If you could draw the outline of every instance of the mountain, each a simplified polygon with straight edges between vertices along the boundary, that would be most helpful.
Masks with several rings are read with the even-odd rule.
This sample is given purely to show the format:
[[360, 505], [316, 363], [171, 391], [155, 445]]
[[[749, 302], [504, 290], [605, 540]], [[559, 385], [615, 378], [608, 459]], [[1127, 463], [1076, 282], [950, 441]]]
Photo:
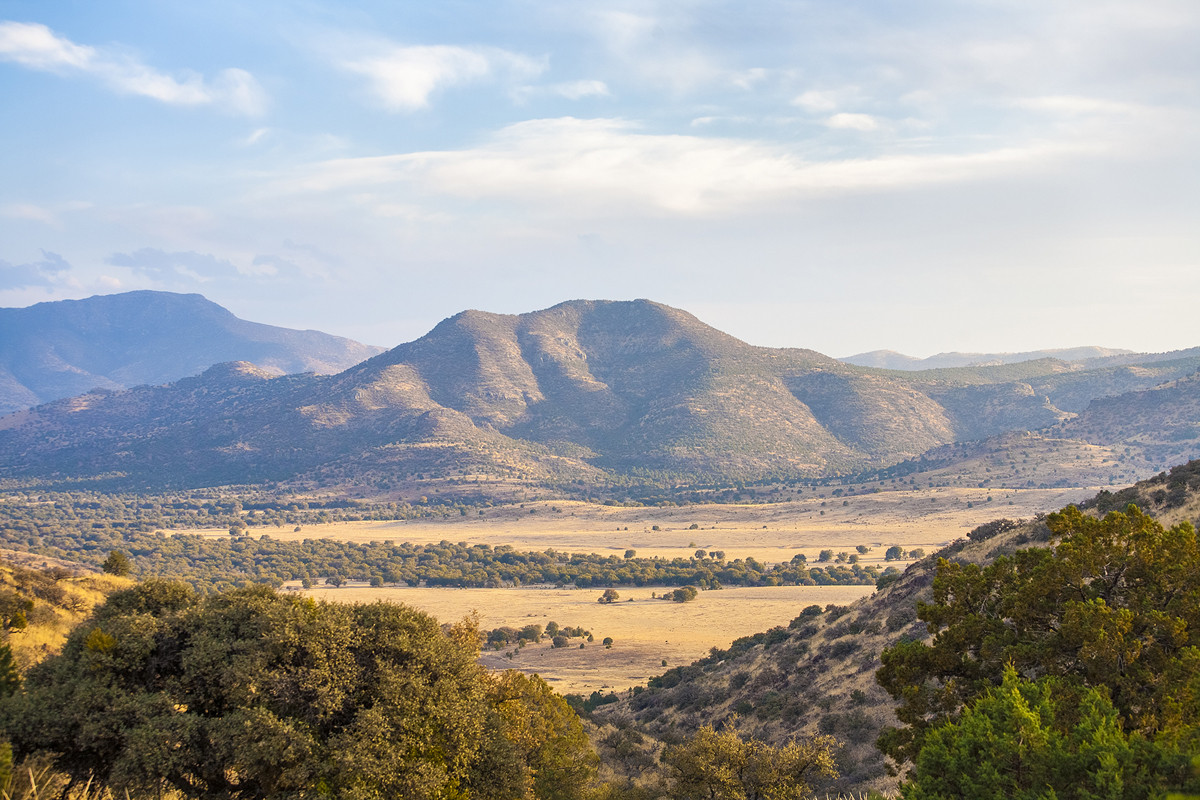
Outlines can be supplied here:
[[889, 350], [876, 350], [840, 358], [843, 362], [860, 366], [894, 370], [919, 370], [1006, 364], [1050, 358], [1073, 362], [1127, 355], [1136, 355], [1130, 350], [1086, 346], [1074, 348], [1053, 349], [1012, 353], [976, 353], [946, 352], [923, 358], [917, 358]]
[[83, 299], [40, 303], [30, 307], [0, 309], [0, 415], [83, 393], [95, 388], [116, 389], [145, 384], [160, 384], [199, 373], [215, 363], [246, 360], [272, 372], [337, 372], [382, 350], [316, 331], [299, 331], [245, 321], [199, 295], [148, 291], [138, 291]]
[[810, 350], [754, 347], [712, 328], [686, 312], [646, 300], [619, 302], [579, 300], [518, 316], [465, 311], [440, 323], [428, 334], [333, 375], [273, 375], [248, 363], [226, 364], [169, 385], [97, 391], [0, 418], [0, 477], [26, 480], [109, 479], [123, 485], [203, 485], [289, 480], [383, 492], [410, 478], [587, 486], [614, 481], [688, 482], [809, 479], [889, 467], [954, 443], [1069, 424], [1077, 415], [1055, 403], [1085, 408], [1099, 397], [1141, 391], [1186, 378], [1200, 369], [1200, 355], [1089, 371], [1053, 358], [1007, 365], [897, 373], [848, 365]]

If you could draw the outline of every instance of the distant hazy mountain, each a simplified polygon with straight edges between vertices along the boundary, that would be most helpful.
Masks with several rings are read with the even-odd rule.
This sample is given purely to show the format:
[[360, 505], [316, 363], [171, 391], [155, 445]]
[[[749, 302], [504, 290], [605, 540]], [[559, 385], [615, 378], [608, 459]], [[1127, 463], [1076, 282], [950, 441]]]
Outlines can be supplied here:
[[245, 360], [270, 371], [336, 373], [383, 350], [312, 330], [300, 331], [245, 321], [197, 294], [140, 291], [71, 301], [46, 302], [25, 308], [0, 308], [0, 415], [98, 388], [116, 389], [145, 384], [159, 384], [198, 374], [216, 363]]
[[[300, 477], [324, 486], [388, 486], [415, 474], [459, 480], [479, 476], [518, 482], [587, 483], [599, 479], [676, 481], [819, 477], [894, 465], [947, 444], [1065, 424], [1099, 398], [1146, 390], [1188, 377], [1200, 369], [1200, 355], [1089, 370], [1057, 359], [899, 374], [848, 365], [811, 350], [753, 347], [713, 328], [683, 311], [643, 300], [629, 302], [575, 301], [519, 316], [467, 311], [443, 321], [428, 334], [333, 375], [274, 376], [249, 364], [224, 364], [170, 385], [90, 393], [0, 419], [0, 478], [124, 475], [130, 485], [244, 483]], [[1187, 405], [1161, 406], [1185, 437]]]
[[920, 359], [889, 350], [877, 350], [841, 358], [843, 362], [860, 366], [897, 370], [915, 371], [919, 370], [1009, 364], [1046, 358], [1052, 358], [1071, 362], [1133, 354], [1133, 351], [1098, 347], [1078, 347], [1063, 349], [1053, 349], [1014, 353], [964, 353], [956, 352], [940, 353], [926, 358]]

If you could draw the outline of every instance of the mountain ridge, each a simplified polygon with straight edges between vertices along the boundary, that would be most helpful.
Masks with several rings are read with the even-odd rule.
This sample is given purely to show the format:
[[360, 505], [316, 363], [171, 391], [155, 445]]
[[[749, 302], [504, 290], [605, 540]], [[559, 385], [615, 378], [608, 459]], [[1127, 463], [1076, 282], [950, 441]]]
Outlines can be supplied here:
[[250, 361], [262, 368], [281, 373], [308, 372], [336, 373], [382, 349], [312, 330], [299, 331], [243, 320], [200, 295], [150, 291], [137, 291], [82, 299], [46, 302], [23, 308], [0, 308], [0, 415], [54, 400], [79, 395], [94, 388], [119, 389], [146, 384], [160, 384], [197, 374], [213, 364], [230, 361]]
[[[1064, 431], [1099, 398], [1129, 395], [1186, 378], [1200, 370], [1200, 353], [1157, 362], [1084, 369], [1052, 358], [1016, 364], [903, 373], [849, 365], [811, 350], [753, 347], [681, 310], [649, 301], [575, 300], [516, 316], [468, 309], [441, 322], [426, 334], [332, 375], [296, 374], [276, 377], [249, 365], [221, 366], [168, 385], [101, 391], [31, 409], [0, 421], [0, 476], [20, 480], [109, 475], [134, 485], [299, 480], [322, 486], [355, 485], [368, 494], [414, 475], [462, 476], [533, 483], [626, 482], [641, 474], [663, 483], [699, 481], [808, 480], [888, 468], [957, 443], [1033, 430]], [[1163, 449], [1144, 435], [1142, 445], [1183, 458], [1191, 453], [1192, 384], [1188, 383], [1166, 403], [1146, 405], [1177, 420], [1179, 447]], [[1096, 438], [1106, 434], [1079, 424], [1075, 435]]]

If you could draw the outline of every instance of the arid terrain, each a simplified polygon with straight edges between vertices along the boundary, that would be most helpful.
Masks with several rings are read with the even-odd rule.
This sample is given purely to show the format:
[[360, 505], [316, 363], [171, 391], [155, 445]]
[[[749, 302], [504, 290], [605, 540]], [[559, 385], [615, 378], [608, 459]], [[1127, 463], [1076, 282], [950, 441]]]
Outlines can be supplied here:
[[[491, 508], [481, 516], [426, 520], [305, 525], [299, 531], [273, 529], [267, 534], [281, 539], [330, 538], [349, 541], [468, 542], [511, 546], [518, 550], [599, 553], [620, 556], [632, 548], [640, 557], [689, 557], [698, 549], [723, 551], [727, 560], [752, 557], [767, 564], [788, 560], [800, 552], [815, 564], [821, 550], [855, 553], [858, 544], [870, 548], [859, 563], [885, 566], [884, 551], [892, 545], [932, 552], [984, 522], [1000, 517], [1025, 518], [1092, 496], [1094, 488], [1042, 490], [941, 488], [833, 497], [829, 490], [786, 503], [629, 508], [563, 501], [542, 501]], [[446, 623], [475, 612], [483, 629], [551, 622], [590, 629], [595, 640], [580, 650], [578, 638], [567, 648], [552, 649], [548, 643], [522, 648], [511, 659], [502, 651], [485, 652], [483, 662], [493, 668], [513, 667], [540, 674], [562, 692], [619, 691], [642, 683], [668, 666], [686, 664], [745, 635], [788, 623], [807, 605], [847, 604], [872, 591], [872, 587], [733, 587], [702, 593], [691, 603], [675, 603], [652, 598], [666, 587], [619, 588], [620, 601], [608, 606], [597, 602], [601, 590], [542, 587], [472, 589], [347, 586], [314, 588], [309, 592], [316, 597], [344, 602], [397, 601], [424, 609]], [[229, 536], [225, 529], [198, 531], [214, 537]], [[606, 636], [615, 639], [611, 650], [600, 644]]]
[[[300, 530], [268, 529], [266, 535], [285, 540], [327, 538], [348, 541], [464, 542], [511, 546], [520, 551], [557, 551], [622, 555], [629, 548], [641, 556], [671, 558], [690, 555], [697, 549], [722, 550], [728, 560], [750, 557], [769, 563], [784, 561], [801, 552], [813, 563], [822, 549], [851, 551], [860, 544], [873, 548], [859, 563], [883, 563], [884, 549], [896, 543], [907, 549], [940, 547], [984, 522], [1000, 517], [1021, 518], [1056, 509], [1096, 494], [1096, 487], [1061, 489], [974, 489], [944, 487], [928, 489], [896, 490], [843, 497], [824, 490], [791, 502], [742, 505], [731, 504], [658, 507], [619, 507], [560, 500], [498, 506], [478, 516], [427, 520], [349, 522], [303, 526]], [[227, 536], [228, 530], [211, 528], [180, 532]]]
[[[380, 588], [346, 586], [339, 588], [315, 588], [308, 593], [317, 598], [344, 602], [396, 601], [422, 609], [444, 622], [453, 622], [477, 611], [482, 629], [554, 622], [564, 626], [587, 628], [594, 635], [591, 644], [574, 637], [567, 648], [552, 648], [549, 642], [522, 648], [510, 660], [503, 651], [484, 651], [482, 662], [494, 669], [515, 668], [540, 675], [561, 693], [621, 690], [645, 683], [647, 679], [664, 671], [663, 662], [675, 667], [706, 655], [712, 646], [724, 648], [741, 636], [778, 625], [787, 625], [806, 605], [848, 604], [874, 590], [871, 586], [785, 587], [738, 587], [702, 592], [692, 602], [680, 603], [651, 598], [671, 590], [662, 586], [619, 589], [620, 599], [611, 605], [597, 603], [601, 590], [537, 588], [504, 589]], [[606, 636], [615, 640], [611, 650], [601, 643]]]

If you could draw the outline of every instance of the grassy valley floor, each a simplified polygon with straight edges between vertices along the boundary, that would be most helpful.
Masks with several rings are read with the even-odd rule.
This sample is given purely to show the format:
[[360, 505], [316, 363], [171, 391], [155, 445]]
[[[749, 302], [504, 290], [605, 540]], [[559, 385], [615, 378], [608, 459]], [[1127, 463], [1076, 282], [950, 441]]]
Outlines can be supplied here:
[[[671, 667], [689, 663], [707, 654], [712, 647], [726, 648], [736, 638], [788, 623], [807, 605], [846, 605], [874, 590], [869, 586], [823, 586], [737, 587], [701, 592], [694, 601], [679, 603], [651, 598], [671, 590], [666, 587], [619, 588], [620, 599], [612, 604], [598, 604], [601, 589], [518, 588], [514, 589], [384, 588], [346, 586], [338, 588], [314, 588], [307, 595], [338, 602], [394, 601], [420, 608], [443, 622], [453, 622], [477, 611], [482, 630], [556, 622], [560, 625], [590, 629], [595, 640], [580, 650], [581, 639], [572, 638], [568, 647], [554, 648], [547, 642], [522, 648], [510, 660], [504, 651], [485, 651], [480, 660], [491, 669], [513, 668], [540, 675], [561, 693], [625, 690], [665, 671], [663, 660]], [[615, 640], [611, 650], [601, 643], [606, 636]]]

